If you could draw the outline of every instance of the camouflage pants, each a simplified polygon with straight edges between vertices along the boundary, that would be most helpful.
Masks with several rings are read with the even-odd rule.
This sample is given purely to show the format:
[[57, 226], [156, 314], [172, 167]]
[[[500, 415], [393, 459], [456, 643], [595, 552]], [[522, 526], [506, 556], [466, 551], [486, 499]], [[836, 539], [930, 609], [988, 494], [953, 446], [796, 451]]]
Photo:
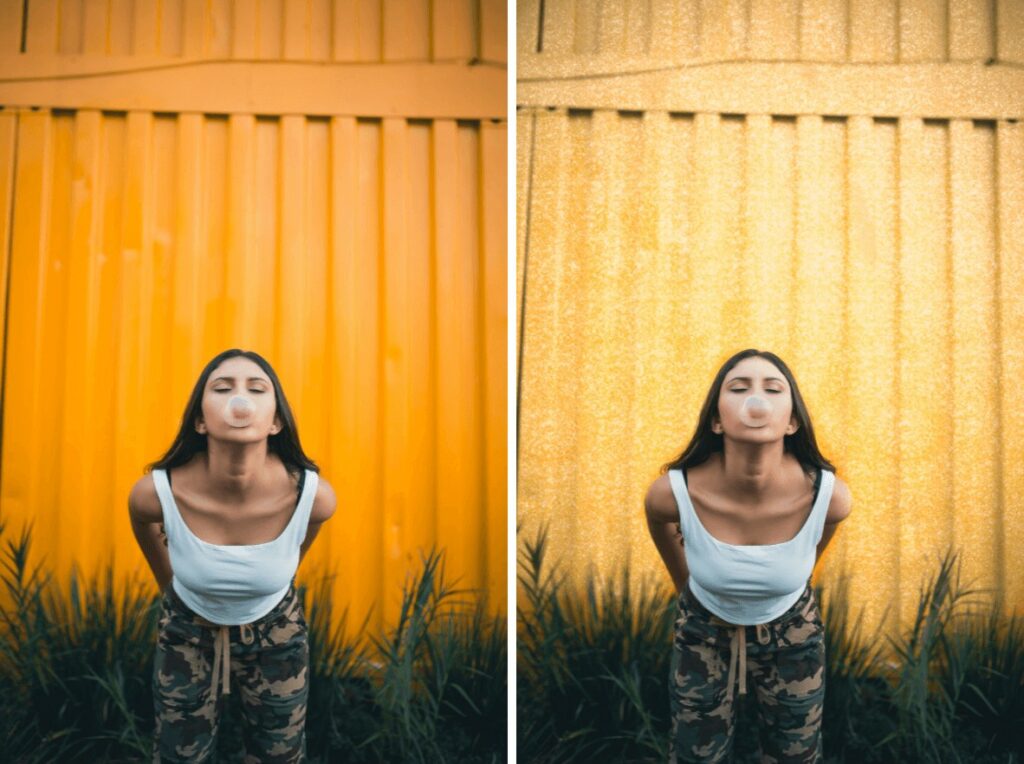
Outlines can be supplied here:
[[[307, 628], [294, 584], [278, 605], [262, 619], [250, 625], [229, 627], [224, 631], [192, 612], [170, 588], [164, 593], [154, 668], [153, 687], [156, 720], [153, 762], [207, 762], [214, 750], [224, 691], [239, 692], [245, 725], [245, 764], [289, 764], [305, 761], [305, 729], [308, 665]], [[215, 653], [215, 641], [227, 639], [230, 660], [218, 668]]]
[[[762, 626], [735, 627], [716, 618], [699, 603], [687, 587], [679, 597], [670, 682], [672, 718], [672, 740], [670, 746], [670, 762], [720, 762], [729, 760], [733, 743], [736, 691], [733, 685], [750, 678], [756, 694], [762, 762], [812, 763], [822, 761], [821, 719], [824, 696], [824, 632], [820, 612], [812, 589], [808, 586], [798, 601], [784, 615]], [[736, 660], [731, 653], [738, 647], [745, 649], [745, 660]], [[732, 677], [736, 664], [747, 669], [743, 676]]]

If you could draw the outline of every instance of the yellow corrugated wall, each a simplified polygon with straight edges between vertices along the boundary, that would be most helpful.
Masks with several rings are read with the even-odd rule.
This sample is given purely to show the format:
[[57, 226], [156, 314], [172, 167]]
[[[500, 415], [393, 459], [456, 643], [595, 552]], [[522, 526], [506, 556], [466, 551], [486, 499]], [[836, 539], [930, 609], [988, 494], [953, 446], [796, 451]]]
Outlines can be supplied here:
[[129, 487], [170, 444], [197, 374], [214, 354], [231, 346], [257, 350], [273, 363], [293, 408], [304, 448], [338, 492], [338, 509], [302, 566], [305, 578], [333, 570], [338, 607], [348, 607], [356, 624], [373, 607], [372, 626], [394, 612], [403, 582], [431, 544], [446, 549], [448, 575], [489, 595], [493, 609], [504, 611], [506, 596], [506, 8], [501, 0], [434, 2], [135, 2], [119, 13], [103, 3], [30, 1], [23, 33], [20, 1], [0, 4], [0, 227], [6, 344], [3, 369], [2, 516], [10, 535], [30, 520], [37, 552], [62, 573], [75, 561], [91, 572], [112, 558], [120, 571], [147, 571], [129, 527], [126, 502]]
[[713, 375], [728, 356], [748, 346], [775, 351], [791, 365], [807, 400], [821, 447], [853, 490], [854, 513], [835, 538], [822, 568], [850, 571], [853, 605], [865, 609], [867, 625], [879, 624], [887, 607], [907, 621], [920, 584], [949, 544], [961, 550], [966, 579], [1003, 592], [1014, 607], [1024, 600], [1024, 413], [1019, 388], [1024, 375], [1024, 4], [1018, 2], [722, 2], [557, 2], [519, 2], [518, 169], [519, 409], [518, 504], [526, 535], [548, 522], [554, 551], [570, 569], [612, 571], [624, 563], [667, 580], [642, 518], [645, 487], [688, 441]]

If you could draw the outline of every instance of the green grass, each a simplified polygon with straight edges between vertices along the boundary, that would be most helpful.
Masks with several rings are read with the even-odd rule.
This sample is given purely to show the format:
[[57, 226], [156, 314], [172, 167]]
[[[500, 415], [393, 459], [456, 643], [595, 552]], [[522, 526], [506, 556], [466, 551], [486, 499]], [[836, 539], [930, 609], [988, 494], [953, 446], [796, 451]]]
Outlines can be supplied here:
[[667, 754], [666, 719], [668, 714], [667, 661], [674, 615], [666, 605], [665, 592], [648, 581], [634, 586], [627, 566], [615, 578], [605, 581], [590, 576], [583, 592], [577, 594], [547, 562], [547, 541], [543, 534], [522, 546], [519, 562], [519, 581], [517, 681], [518, 715], [517, 752], [521, 761], [544, 762], [664, 760]]
[[[1024, 619], [1007, 615], [1002, 603], [988, 593], [971, 589], [961, 581], [956, 555], [948, 552], [920, 588], [916, 618], [905, 632], [893, 637], [865, 633], [860, 616], [849, 612], [846, 580], [841, 578], [831, 591], [817, 588], [826, 630], [826, 697], [822, 726], [826, 762], [877, 762], [1024, 762]], [[519, 760], [544, 764], [591, 761], [666, 761], [669, 719], [667, 686], [675, 611], [674, 599], [665, 587], [654, 581], [631, 582], [627, 567], [608, 580], [589, 574], [582, 589], [569, 584], [548, 558], [545, 531], [520, 544], [517, 679]], [[757, 761], [756, 709], [752, 692], [739, 706], [735, 750], [737, 762]]]
[[[331, 578], [321, 578], [310, 592], [300, 587], [310, 631], [310, 697], [307, 720], [307, 746], [311, 762], [461, 762], [487, 764], [506, 760], [506, 619], [488, 614], [487, 604], [471, 592], [454, 590], [444, 574], [443, 553], [428, 553], [402, 590], [401, 619], [395, 628], [359, 641], [346, 636], [348, 613], [334, 614]], [[31, 535], [27, 530], [15, 539], [6, 538], [0, 523], [0, 581], [5, 591], [0, 596], [0, 731], [4, 760], [24, 764], [84, 761], [137, 762], [150, 760], [153, 722], [151, 679], [160, 599], [137, 578], [118, 582], [110, 566], [99, 576], [86, 582], [73, 570], [67, 585], [59, 586], [41, 564], [30, 563]], [[227, 695], [218, 742], [218, 761], [237, 761], [242, 737], [238, 694]], [[365, 620], [356, 633], [366, 632]]]

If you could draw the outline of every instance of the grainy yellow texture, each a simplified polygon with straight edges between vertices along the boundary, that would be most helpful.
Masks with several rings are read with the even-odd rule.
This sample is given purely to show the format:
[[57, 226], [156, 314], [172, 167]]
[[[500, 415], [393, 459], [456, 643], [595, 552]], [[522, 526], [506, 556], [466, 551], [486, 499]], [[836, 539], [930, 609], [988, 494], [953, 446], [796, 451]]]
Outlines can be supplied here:
[[953, 345], [952, 350], [953, 473], [953, 536], [963, 549], [964, 572], [969, 579], [998, 582], [999, 522], [999, 411], [998, 390], [1001, 382], [998, 358], [995, 231], [994, 125], [956, 119], [949, 124], [949, 170], [951, 239], [950, 243]]
[[[945, 176], [947, 143], [945, 126], [925, 125], [920, 119], [901, 120], [897, 134], [898, 153], [895, 157], [899, 180], [898, 211], [900, 336], [897, 349], [899, 401], [898, 438], [900, 477], [895, 487], [899, 495], [898, 515], [900, 526], [899, 546], [891, 552], [900, 560], [901, 613], [908, 614], [918, 599], [914, 580], [934, 565], [937, 553], [953, 542], [952, 505], [952, 376], [955, 372], [950, 351], [952, 345], [950, 275], [948, 248], [948, 196]], [[946, 385], [940, 398], [938, 384]]]
[[999, 318], [998, 330], [1001, 344], [1000, 419], [999, 427], [1001, 480], [999, 497], [1003, 523], [1003, 571], [1007, 600], [1018, 605], [1024, 601], [1024, 578], [1021, 574], [1021, 552], [1024, 547], [1024, 513], [1020, 509], [1019, 497], [1024, 496], [1024, 408], [1020, 404], [1019, 387], [1014, 383], [1024, 378], [1024, 328], [1024, 215], [1020, 214], [1024, 206], [1024, 125], [999, 123], [996, 130], [997, 194], [999, 199], [997, 248], [1000, 255], [999, 288], [997, 307]]
[[[1024, 514], [1017, 499], [1024, 491], [1024, 408], [1016, 404], [1016, 384], [1024, 375], [1024, 129], [1007, 115], [914, 113], [930, 96], [921, 89], [879, 113], [758, 113], [757, 109], [665, 111], [664, 103], [684, 103], [692, 96], [622, 88], [624, 82], [653, 85], [656, 79], [557, 78], [587, 72], [642, 71], [714, 61], [823, 61], [861, 77], [871, 63], [981, 61], [996, 50], [998, 64], [1020, 63], [1020, 14], [967, 0], [937, 14], [933, 3], [877, 1], [818, 5], [750, 2], [703, 5], [650, 3], [650, 45], [611, 45], [608, 31], [645, 26], [605, 3], [596, 28], [586, 9], [571, 28], [544, 13], [540, 38], [558, 40], [558, 50], [520, 51], [534, 84], [520, 117], [535, 126], [530, 156], [519, 163], [533, 180], [521, 219], [519, 258], [527, 257], [520, 394], [519, 513], [527, 534], [547, 523], [555, 555], [577, 579], [590, 566], [607, 575], [625, 564], [668, 582], [643, 521], [642, 495], [662, 464], [676, 455], [691, 435], [701, 403], [718, 365], [744, 346], [773, 350], [791, 364], [812, 414], [820, 447], [852, 489], [855, 513], [840, 529], [818, 572], [826, 577], [850, 573], [852, 605], [865, 611], [866, 626], [906, 624], [917, 602], [919, 585], [949, 546], [961, 551], [965, 579], [1005, 594], [1011, 607], [1024, 599]], [[565, 109], [574, 89], [601, 94], [602, 109]], [[727, 82], [729, 72], [707, 69], [706, 93]], [[801, 90], [800, 97], [828, 102], [827, 80], [818, 91]], [[996, 95], [1002, 85], [982, 72], [979, 86]], [[976, 76], [962, 67], [948, 77]], [[630, 111], [615, 110], [616, 96]]]

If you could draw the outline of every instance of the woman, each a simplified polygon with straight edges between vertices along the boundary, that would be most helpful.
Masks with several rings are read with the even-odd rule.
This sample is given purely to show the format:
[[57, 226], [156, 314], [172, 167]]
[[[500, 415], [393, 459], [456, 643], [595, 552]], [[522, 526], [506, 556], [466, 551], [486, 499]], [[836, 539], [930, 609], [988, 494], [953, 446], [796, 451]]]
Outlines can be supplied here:
[[734, 697], [745, 693], [748, 679], [755, 687], [764, 762], [813, 762], [822, 760], [820, 727], [824, 688], [824, 649], [822, 620], [809, 580], [815, 562], [852, 506], [850, 492], [818, 449], [808, 413], [790, 369], [775, 354], [750, 349], [733, 355], [720, 369], [703, 404], [695, 434], [682, 453], [649, 488], [645, 502], [649, 531], [679, 593], [670, 682], [672, 714], [671, 761], [718, 762], [730, 757], [734, 733]]
[[235, 349], [220, 353], [205, 366], [192, 392], [175, 442], [134, 486], [128, 500], [133, 532], [164, 595], [153, 677], [155, 716], [154, 761], [204, 761], [214, 752], [222, 695], [238, 688], [245, 724], [246, 762], [298, 762], [304, 760], [308, 656], [306, 625], [293, 580], [298, 564], [336, 505], [334, 493], [301, 448], [292, 414], [274, 370], [259, 354]]

